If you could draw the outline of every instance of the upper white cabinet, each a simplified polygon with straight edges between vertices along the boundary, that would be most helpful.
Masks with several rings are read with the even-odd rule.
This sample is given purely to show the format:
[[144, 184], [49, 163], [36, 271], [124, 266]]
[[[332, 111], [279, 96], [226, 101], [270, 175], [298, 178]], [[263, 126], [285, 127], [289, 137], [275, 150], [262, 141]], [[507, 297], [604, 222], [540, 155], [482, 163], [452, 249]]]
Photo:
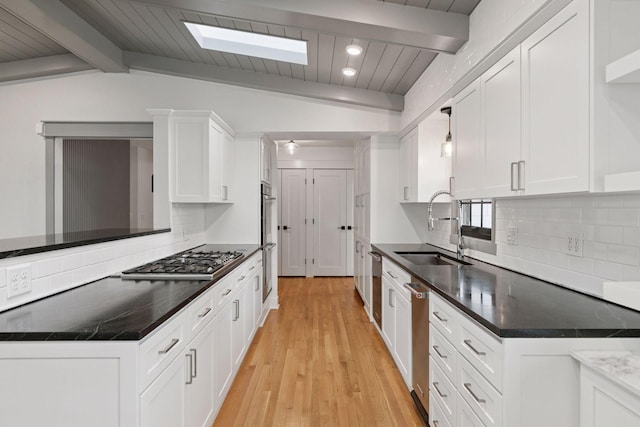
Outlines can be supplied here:
[[260, 140], [261, 166], [261, 181], [270, 184], [272, 183], [272, 175], [273, 171], [272, 164], [272, 160], [275, 156], [272, 152], [273, 143], [263, 137]]
[[173, 111], [169, 117], [169, 159], [170, 181], [170, 201], [182, 203], [227, 203], [231, 202], [233, 188], [234, 162], [233, 130], [211, 111]]
[[[441, 144], [445, 139], [448, 129], [448, 118], [444, 113], [438, 112], [424, 120], [413, 130], [400, 140], [399, 172], [400, 176], [400, 191], [399, 198], [400, 202], [427, 202], [436, 191], [449, 189], [449, 179], [451, 175], [451, 157], [441, 157]], [[447, 201], [443, 198], [439, 198], [438, 202]]]
[[457, 199], [464, 199], [476, 197], [482, 194], [482, 189], [480, 177], [482, 177], [480, 132], [481, 128], [481, 101], [479, 80], [477, 80], [455, 96], [452, 105], [453, 136], [454, 140], [453, 147], [453, 158], [454, 180], [453, 193]]
[[637, 118], [640, 107], [640, 84], [611, 85], [606, 83], [605, 68], [610, 62], [640, 48], [640, 29], [635, 22], [640, 10], [640, 3], [605, 0], [594, 2], [574, 0], [488, 70], [477, 80], [454, 97], [453, 108], [454, 130], [454, 190], [457, 198], [473, 198], [572, 193], [581, 192], [640, 190], [640, 162], [640, 127]]
[[522, 149], [522, 160], [520, 173], [525, 179], [519, 184], [526, 194], [541, 194], [589, 191], [589, 18], [588, 1], [574, 1], [523, 42], [521, 46], [522, 60]]

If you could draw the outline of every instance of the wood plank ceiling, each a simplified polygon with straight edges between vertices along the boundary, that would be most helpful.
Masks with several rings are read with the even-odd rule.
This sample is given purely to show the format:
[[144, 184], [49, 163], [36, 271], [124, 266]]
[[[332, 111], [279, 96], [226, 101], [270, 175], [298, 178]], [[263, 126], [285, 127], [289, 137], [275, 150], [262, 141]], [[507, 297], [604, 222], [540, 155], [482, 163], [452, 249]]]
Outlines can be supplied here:
[[[205, 3], [197, 0], [178, 2], [167, 0], [48, 0], [59, 1], [63, 13], [71, 12], [88, 24], [124, 53], [124, 65], [132, 68], [188, 76], [193, 68], [193, 77], [252, 87], [272, 86], [273, 90], [310, 96], [327, 92], [327, 97], [363, 105], [400, 110], [401, 99], [438, 54], [438, 50], [368, 37], [360, 37], [298, 26], [281, 25], [277, 23], [226, 15], [184, 6], [188, 2], [191, 6]], [[308, 42], [308, 66], [202, 49], [198, 45], [184, 25], [185, 21], [303, 40]], [[20, 6], [12, 6], [13, 0], [0, 0], [0, 81], [3, 81], [2, 65], [16, 61], [68, 54], [70, 50], [58, 44], [24, 21], [29, 18], [13, 16]], [[397, 6], [434, 10], [468, 16], [481, 0], [366, 0], [364, 4], [397, 3], [384, 7], [406, 10]], [[364, 49], [360, 56], [349, 56], [344, 48], [350, 44], [358, 44]], [[358, 70], [355, 77], [343, 77], [342, 70], [345, 66]], [[375, 105], [383, 96], [394, 101], [386, 104]], [[13, 74], [4, 80], [16, 79]], [[34, 4], [40, 0], [25, 0]], [[212, 75], [211, 79], [206, 76], [208, 70]], [[350, 93], [348, 88], [359, 89]], [[246, 76], [246, 85], [241, 79]], [[341, 90], [350, 96], [341, 95]]]

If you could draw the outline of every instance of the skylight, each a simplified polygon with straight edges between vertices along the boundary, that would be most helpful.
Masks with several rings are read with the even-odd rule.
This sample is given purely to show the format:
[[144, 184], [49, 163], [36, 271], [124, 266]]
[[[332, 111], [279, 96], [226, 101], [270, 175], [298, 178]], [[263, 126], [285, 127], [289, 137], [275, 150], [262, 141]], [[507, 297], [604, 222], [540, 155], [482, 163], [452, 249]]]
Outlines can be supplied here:
[[248, 32], [193, 23], [185, 22], [187, 28], [201, 47], [206, 49], [281, 61], [304, 65], [308, 65], [307, 52], [307, 42], [305, 41]]

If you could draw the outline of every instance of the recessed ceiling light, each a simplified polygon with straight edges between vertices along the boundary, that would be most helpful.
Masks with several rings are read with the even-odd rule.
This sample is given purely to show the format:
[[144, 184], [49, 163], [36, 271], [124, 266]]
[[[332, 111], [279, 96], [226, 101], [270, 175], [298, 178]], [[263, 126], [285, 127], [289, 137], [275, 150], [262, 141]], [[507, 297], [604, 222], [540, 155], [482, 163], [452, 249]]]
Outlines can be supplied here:
[[349, 55], [351, 55], [356, 56], [361, 54], [363, 50], [364, 49], [360, 46], [355, 44], [351, 44], [351, 45], [346, 46], [346, 50]]
[[307, 52], [307, 42], [305, 41], [235, 30], [193, 23], [185, 22], [187, 28], [201, 47], [206, 49], [219, 51], [299, 64], [308, 65]]
[[346, 67], [342, 69], [342, 71], [343, 75], [347, 77], [352, 77], [356, 75], [357, 71], [355, 69], [348, 67]]

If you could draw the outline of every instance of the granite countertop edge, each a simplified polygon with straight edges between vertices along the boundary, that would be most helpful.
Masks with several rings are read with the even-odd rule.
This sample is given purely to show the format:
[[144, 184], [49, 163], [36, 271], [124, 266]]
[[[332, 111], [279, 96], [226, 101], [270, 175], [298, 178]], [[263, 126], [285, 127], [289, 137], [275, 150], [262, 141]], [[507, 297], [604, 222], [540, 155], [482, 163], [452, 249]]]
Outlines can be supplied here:
[[640, 363], [640, 353], [632, 351], [622, 350], [586, 350], [571, 352], [571, 356], [586, 367], [637, 396], [640, 396]]

